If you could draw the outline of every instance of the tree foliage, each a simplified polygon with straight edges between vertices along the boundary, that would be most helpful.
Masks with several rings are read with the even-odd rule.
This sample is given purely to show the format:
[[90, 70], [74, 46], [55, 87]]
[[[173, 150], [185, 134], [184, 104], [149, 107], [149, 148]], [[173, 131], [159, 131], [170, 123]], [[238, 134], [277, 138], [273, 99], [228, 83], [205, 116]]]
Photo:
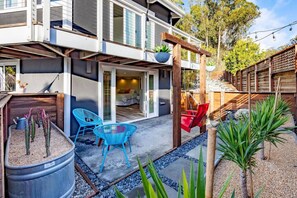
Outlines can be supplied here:
[[236, 74], [237, 71], [244, 69], [249, 66], [261, 60], [266, 55], [263, 53], [261, 53], [259, 45], [255, 43], [250, 39], [246, 40], [240, 40], [235, 44], [234, 48], [225, 55], [224, 59], [226, 67], [226, 70], [232, 73], [232, 74]]
[[205, 1], [197, 0], [191, 1], [190, 13], [184, 17], [178, 22], [177, 27], [184, 31], [185, 31], [202, 40], [205, 41], [206, 50], [210, 47], [216, 49], [216, 52], [217, 60], [218, 65], [223, 54], [221, 53], [234, 47], [237, 41], [243, 37], [254, 21], [260, 14], [259, 9], [255, 4], [246, 0], [203, 0]]

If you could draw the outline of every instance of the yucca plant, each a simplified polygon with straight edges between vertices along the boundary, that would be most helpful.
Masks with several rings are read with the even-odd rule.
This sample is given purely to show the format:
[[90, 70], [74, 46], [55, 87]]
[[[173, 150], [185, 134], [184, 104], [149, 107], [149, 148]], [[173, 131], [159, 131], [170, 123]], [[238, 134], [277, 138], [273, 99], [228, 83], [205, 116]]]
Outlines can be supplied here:
[[[251, 127], [252, 131], [256, 132], [260, 139], [262, 139], [260, 147], [261, 147], [260, 157], [262, 160], [266, 159], [264, 152], [264, 142], [266, 141], [275, 146], [277, 146], [277, 143], [282, 143], [286, 140], [279, 136], [289, 130], [280, 127], [288, 121], [288, 117], [283, 114], [289, 112], [289, 105], [285, 101], [280, 98], [275, 99], [275, 96], [269, 96], [264, 101], [256, 103], [255, 109], [251, 113]], [[270, 155], [270, 148], [269, 150], [269, 157]]]
[[[205, 186], [206, 180], [204, 176], [204, 169], [203, 160], [199, 160], [197, 169], [197, 173], [195, 176], [193, 163], [191, 163], [190, 172], [190, 180], [187, 179], [186, 174], [184, 170], [182, 170], [182, 185], [180, 182], [178, 192], [178, 197], [181, 197], [183, 191], [183, 198], [205, 198]], [[148, 166], [148, 170], [155, 184], [155, 189], [148, 179], [145, 173], [144, 169], [139, 160], [138, 159], [138, 163], [144, 190], [146, 197], [151, 198], [169, 198], [164, 186], [151, 160], [149, 160]], [[219, 198], [223, 197], [223, 195], [227, 188], [233, 175], [232, 173], [227, 179], [224, 184], [219, 193]], [[117, 198], [123, 198], [125, 197], [116, 187], [115, 190]], [[202, 149], [201, 147], [199, 159], [203, 159]]]
[[234, 162], [240, 169], [241, 184], [242, 196], [244, 198], [248, 198], [247, 181], [247, 171], [252, 169], [256, 165], [255, 156], [256, 152], [260, 149], [259, 144], [261, 143], [261, 139], [258, 138], [257, 134], [253, 131], [249, 132], [249, 122], [247, 117], [245, 117], [237, 122], [231, 119], [229, 123], [221, 123], [218, 127], [218, 136], [221, 141], [219, 144], [218, 150], [224, 153], [223, 158], [230, 161]]

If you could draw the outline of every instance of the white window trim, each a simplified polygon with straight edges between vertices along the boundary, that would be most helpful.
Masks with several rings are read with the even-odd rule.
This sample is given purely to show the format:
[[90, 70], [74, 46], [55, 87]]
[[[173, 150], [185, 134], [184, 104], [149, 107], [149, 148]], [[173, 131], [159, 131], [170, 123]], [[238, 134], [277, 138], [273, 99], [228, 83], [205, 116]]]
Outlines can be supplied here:
[[0, 66], [13, 65], [17, 66], [16, 67], [16, 80], [15, 84], [16, 90], [15, 92], [20, 92], [21, 90], [19, 86], [17, 85], [17, 81], [20, 80], [20, 60], [16, 59], [17, 60], [0, 60]]
[[21, 8], [25, 7], [25, 1], [23, 0], [19, 0], [17, 1], [17, 5], [14, 6], [13, 4], [11, 7], [7, 7], [7, 1], [9, 0], [3, 0], [4, 8], [4, 10], [14, 9]]

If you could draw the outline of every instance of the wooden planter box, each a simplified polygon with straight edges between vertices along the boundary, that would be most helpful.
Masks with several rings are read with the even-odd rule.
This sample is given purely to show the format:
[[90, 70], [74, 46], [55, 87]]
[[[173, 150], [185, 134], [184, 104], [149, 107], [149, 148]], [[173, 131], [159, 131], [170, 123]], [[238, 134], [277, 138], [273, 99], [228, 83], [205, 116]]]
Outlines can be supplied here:
[[[70, 139], [64, 135], [63, 131], [60, 130], [57, 126], [52, 123], [52, 130], [54, 129], [71, 145], [71, 149], [68, 149], [67, 152], [62, 153], [61, 155], [48, 160], [44, 158], [43, 162], [31, 164], [32, 165], [23, 165], [19, 166], [10, 164], [9, 161], [9, 154], [11, 142], [11, 136], [12, 130], [14, 126], [9, 127], [9, 135], [6, 148], [5, 162], [6, 174], [8, 186], [8, 193], [9, 197], [25, 197], [36, 198], [69, 197], [73, 194], [75, 187], [74, 157], [74, 145]], [[44, 149], [44, 145], [40, 145], [40, 149]], [[19, 152], [25, 152], [24, 150]], [[25, 142], [20, 142], [23, 144]]]

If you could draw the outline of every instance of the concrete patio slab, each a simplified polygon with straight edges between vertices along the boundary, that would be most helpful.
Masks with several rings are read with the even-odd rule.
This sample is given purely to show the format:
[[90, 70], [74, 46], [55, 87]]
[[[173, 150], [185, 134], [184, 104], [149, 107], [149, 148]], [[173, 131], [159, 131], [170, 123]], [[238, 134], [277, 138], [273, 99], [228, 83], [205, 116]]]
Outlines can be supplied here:
[[[143, 186], [144, 185], [140, 184], [131, 191], [126, 194], [125, 197], [129, 198], [133, 198], [138, 197], [139, 194], [140, 196], [140, 198], [144, 198], [146, 197], [145, 194], [143, 187]], [[163, 184], [168, 196], [168, 197], [173, 198], [177, 198], [178, 192], [172, 188], [165, 184]], [[149, 180], [155, 190], [155, 185], [152, 178], [149, 179]]]
[[[168, 166], [159, 172], [161, 174], [174, 181], [177, 182], [181, 181], [182, 175], [182, 170], [184, 170], [188, 180], [190, 176], [190, 166], [192, 162], [190, 160], [183, 158], [179, 158], [179, 159], [172, 163]], [[198, 164], [194, 162], [193, 163], [195, 175], [197, 172], [197, 168]]]
[[[103, 172], [99, 174], [99, 168], [103, 158], [101, 154], [102, 147], [95, 146], [95, 137], [92, 132], [85, 133], [85, 136], [80, 136], [77, 141], [76, 148], [76, 153], [93, 172], [101, 179], [107, 182], [112, 182], [126, 175], [136, 169], [138, 169], [137, 158], [139, 158], [142, 164], [147, 163], [148, 159], [154, 160], [168, 152], [173, 147], [172, 142], [172, 116], [169, 115], [159, 117], [131, 123], [137, 126], [137, 130], [131, 139], [132, 151], [130, 154], [128, 147], [126, 147], [129, 160], [131, 164], [130, 168], [127, 167], [124, 159], [123, 151], [116, 149], [109, 152], [105, 163]], [[190, 133], [182, 131], [182, 140], [183, 142], [193, 138], [199, 134], [199, 128], [196, 128]]]

